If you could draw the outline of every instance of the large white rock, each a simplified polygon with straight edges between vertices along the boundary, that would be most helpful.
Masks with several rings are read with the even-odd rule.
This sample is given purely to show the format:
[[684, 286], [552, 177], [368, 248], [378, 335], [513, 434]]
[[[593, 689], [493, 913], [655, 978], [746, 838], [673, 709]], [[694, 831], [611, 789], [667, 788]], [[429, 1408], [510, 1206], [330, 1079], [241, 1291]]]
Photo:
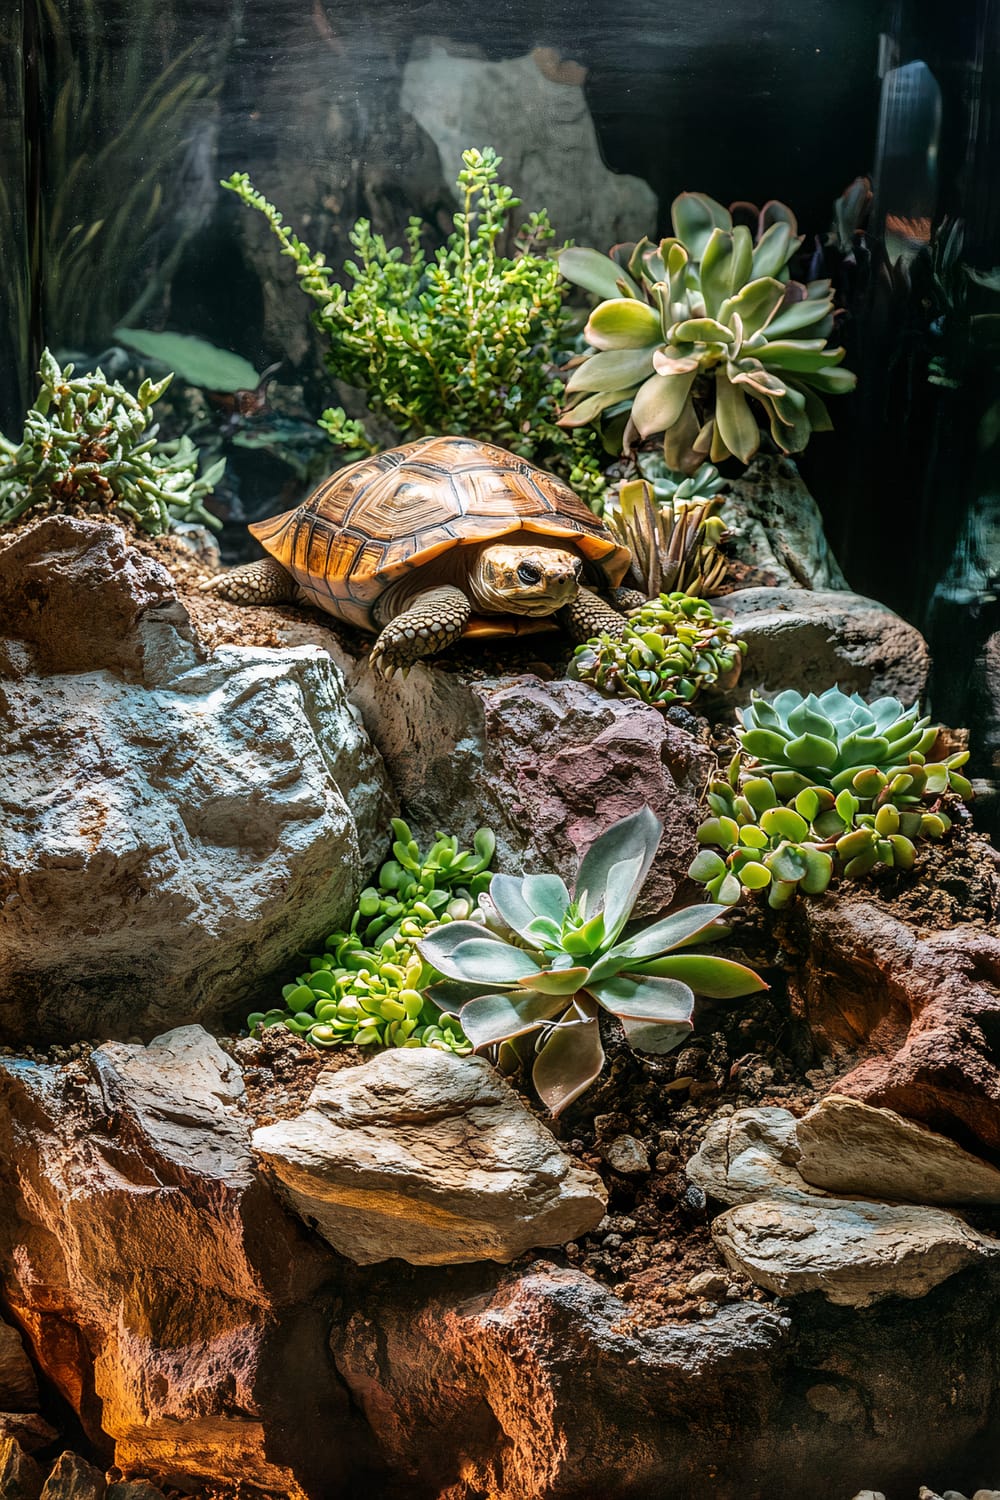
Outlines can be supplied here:
[[33, 527], [0, 552], [0, 621], [10, 639], [0, 656], [0, 823], [0, 1036], [7, 1040], [147, 1034], [179, 1022], [212, 1019], [267, 994], [265, 983], [350, 914], [358, 890], [381, 856], [393, 800], [385, 770], [346, 694], [339, 670], [317, 647], [201, 649], [163, 568], [125, 544], [118, 527], [60, 520]]
[[750, 1202], [761, 1198], [800, 1201], [804, 1198], [818, 1200], [825, 1196], [821, 1189], [809, 1187], [797, 1169], [799, 1150], [796, 1135], [796, 1119], [789, 1111], [777, 1106], [737, 1109], [732, 1115], [719, 1115], [710, 1124], [697, 1153], [686, 1164], [687, 1177], [714, 1199], [730, 1205]]
[[563, 1244], [596, 1227], [605, 1211], [606, 1196], [599, 1177], [574, 1162], [484, 1058], [460, 1058], [428, 1048], [385, 1052], [361, 1068], [322, 1074], [302, 1115], [255, 1131], [252, 1143], [294, 1208], [342, 1254], [363, 1265], [398, 1257], [415, 1264], [456, 1264], [482, 1260], [509, 1261], [530, 1248]]
[[1000, 1242], [985, 1238], [954, 1215], [939, 1209], [842, 1199], [815, 1202], [764, 1199], [730, 1208], [712, 1224], [713, 1239], [730, 1269], [783, 1297], [820, 1290], [832, 1304], [863, 1307], [889, 1296], [920, 1298], [959, 1270], [1000, 1254]]
[[798, 1171], [808, 1183], [836, 1192], [930, 1204], [1000, 1204], [1000, 1170], [964, 1150], [952, 1140], [885, 1108], [873, 1107], [853, 1098], [833, 1094], [826, 1097], [794, 1127], [799, 1152]]

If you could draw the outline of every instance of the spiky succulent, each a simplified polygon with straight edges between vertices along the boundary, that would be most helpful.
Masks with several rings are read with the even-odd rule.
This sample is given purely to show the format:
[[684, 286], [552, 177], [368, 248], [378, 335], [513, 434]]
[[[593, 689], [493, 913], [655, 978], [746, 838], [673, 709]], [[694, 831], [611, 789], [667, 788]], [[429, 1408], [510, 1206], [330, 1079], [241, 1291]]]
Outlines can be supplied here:
[[747, 643], [732, 636], [732, 621], [716, 617], [707, 601], [676, 591], [656, 598], [630, 612], [624, 633], [619, 638], [604, 633], [577, 647], [568, 669], [568, 676], [590, 683], [609, 696], [632, 697], [662, 708], [676, 702], [690, 703], [704, 686], [733, 687], [738, 680]]
[[632, 558], [626, 583], [638, 589], [649, 598], [676, 591], [699, 596], [709, 595], [722, 584], [728, 564], [719, 547], [729, 534], [718, 512], [723, 502], [723, 496], [679, 495], [656, 504], [654, 486], [643, 478], [620, 485], [616, 503], [605, 507], [604, 522], [622, 545], [630, 550]]
[[662, 433], [667, 464], [690, 472], [708, 456], [716, 463], [732, 456], [747, 464], [761, 444], [755, 406], [763, 410], [776, 446], [786, 454], [804, 450], [812, 432], [832, 427], [823, 396], [852, 390], [856, 377], [838, 368], [846, 351], [826, 344], [834, 323], [830, 280], [792, 281], [788, 264], [802, 241], [790, 208], [772, 200], [760, 210], [741, 203], [728, 210], [707, 195], [684, 192], [672, 204], [673, 235], [654, 245], [648, 239], [617, 247], [608, 258], [588, 248], [569, 248], [560, 254], [560, 267], [567, 278], [605, 298], [592, 313], [583, 334], [593, 350], [572, 370], [566, 389], [570, 405], [559, 421], [570, 428], [628, 413], [623, 439], [627, 450], [638, 440]]
[[159, 536], [179, 521], [196, 521], [217, 528], [222, 524], [202, 504], [225, 470], [225, 458], [198, 476], [199, 452], [187, 437], [168, 443], [158, 443], [150, 409], [170, 385], [172, 374], [155, 384], [147, 378], [134, 395], [118, 382], [108, 380], [100, 369], [73, 378], [73, 364], [62, 369], [47, 348], [40, 358], [41, 389], [32, 408], [26, 414], [23, 438], [18, 445], [0, 436], [0, 524], [9, 524], [37, 505], [67, 510], [80, 505], [128, 515], [145, 531]]
[[459, 851], [457, 839], [441, 834], [425, 856], [402, 820], [393, 820], [393, 858], [382, 865], [376, 885], [363, 891], [349, 931], [336, 931], [326, 939], [325, 952], [310, 959], [308, 969], [282, 989], [283, 1006], [247, 1016], [249, 1031], [280, 1024], [322, 1048], [351, 1044], [393, 1047], [428, 1047], [464, 1055], [473, 1050], [455, 1016], [444, 1012], [427, 996], [427, 988], [441, 976], [417, 953], [416, 942], [440, 924], [484, 919], [477, 902], [489, 883], [488, 869], [496, 842], [488, 828], [476, 833], [473, 851]]
[[730, 998], [766, 988], [754, 972], [730, 960], [673, 950], [722, 935], [709, 929], [725, 908], [711, 903], [684, 909], [625, 938], [624, 932], [660, 841], [662, 826], [648, 807], [614, 825], [590, 846], [578, 870], [573, 895], [558, 875], [493, 876], [488, 898], [507, 937], [462, 921], [435, 930], [417, 944], [419, 952], [451, 981], [434, 989], [444, 1004], [459, 1003], [462, 1028], [478, 1050], [534, 1034], [536, 1038], [532, 1078], [538, 1093], [553, 1113], [559, 1113], [593, 1083], [605, 1065], [598, 1018], [602, 1008], [619, 1019], [633, 1048], [656, 1055], [672, 1050], [690, 1032], [694, 993]]
[[858, 879], [880, 865], [906, 870], [914, 866], [918, 841], [943, 837], [952, 823], [943, 801], [948, 793], [965, 800], [973, 790], [958, 768], [969, 758], [964, 751], [928, 765], [926, 757], [939, 732], [917, 711], [888, 696], [871, 704], [833, 688], [819, 696], [786, 691], [769, 703], [755, 694], [749, 707], [739, 712], [741, 749], [728, 768], [728, 775], [709, 786], [708, 802], [713, 815], [700, 826], [697, 837], [703, 847], [688, 870], [719, 902], [735, 902], [745, 890], [768, 889], [769, 905], [782, 908], [799, 889], [806, 895], [821, 895], [835, 875]]

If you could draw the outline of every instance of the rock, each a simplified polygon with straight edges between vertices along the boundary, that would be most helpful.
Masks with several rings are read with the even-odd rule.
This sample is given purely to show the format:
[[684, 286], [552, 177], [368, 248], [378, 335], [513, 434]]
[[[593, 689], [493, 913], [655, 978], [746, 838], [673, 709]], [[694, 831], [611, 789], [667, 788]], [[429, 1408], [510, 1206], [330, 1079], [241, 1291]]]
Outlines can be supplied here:
[[847, 590], [849, 586], [827, 542], [818, 505], [802, 479], [793, 460], [785, 457], [758, 456], [738, 479], [729, 483], [723, 516], [735, 535], [727, 550], [743, 564], [769, 576], [769, 581], [781, 588], [805, 590]]
[[[48, 1476], [41, 1494], [41, 1500], [103, 1500], [108, 1489], [104, 1473], [87, 1462], [80, 1456], [67, 1450], [60, 1455]], [[150, 1500], [162, 1500], [161, 1492], [155, 1491], [151, 1488]]]
[[821, 1189], [811, 1188], [796, 1169], [800, 1152], [796, 1136], [796, 1118], [787, 1110], [775, 1107], [752, 1107], [713, 1119], [697, 1152], [686, 1164], [687, 1178], [714, 1199], [727, 1204], [741, 1204], [764, 1198], [795, 1202], [804, 1200], [818, 1201], [825, 1196]]
[[925, 696], [930, 665], [928, 646], [916, 629], [879, 602], [844, 591], [809, 592], [800, 588], [746, 588], [719, 598], [716, 612], [735, 621], [736, 633], [749, 644], [738, 688], [713, 696], [713, 715], [718, 705], [746, 703], [750, 689], [763, 688], [769, 693], [792, 688], [804, 693], [822, 691], [837, 684], [846, 693], [856, 692], [869, 701], [892, 694], [907, 706]]
[[39, 1401], [37, 1384], [33, 1370], [25, 1352], [21, 1336], [18, 1331], [5, 1322], [0, 1321], [0, 1412], [8, 1413], [37, 1411]]
[[[325, 1484], [339, 1488], [347, 1466], [365, 1468], [366, 1439], [353, 1418], [322, 1347], [330, 1312], [332, 1260], [283, 1209], [255, 1173], [240, 1072], [208, 1034], [194, 1026], [160, 1037], [148, 1048], [114, 1042], [68, 1068], [16, 1059], [0, 1061], [0, 1262], [3, 1296], [28, 1336], [38, 1367], [76, 1414], [96, 1451], [127, 1472], [138, 1470], [186, 1490], [248, 1487], [306, 1500]], [[314, 1413], [306, 1444], [300, 1441], [304, 1413]]]
[[5, 1500], [39, 1500], [43, 1481], [43, 1472], [31, 1457], [21, 1449], [15, 1439], [8, 1437], [0, 1437], [0, 1495]]
[[609, 1142], [601, 1144], [600, 1151], [604, 1160], [613, 1171], [623, 1175], [639, 1175], [646, 1174], [651, 1170], [648, 1154], [644, 1146], [634, 1137], [624, 1133]]
[[569, 679], [544, 683], [533, 676], [471, 682], [460, 674], [416, 665], [405, 681], [388, 684], [370, 672], [367, 663], [333, 647], [354, 701], [383, 759], [418, 838], [427, 838], [443, 827], [467, 843], [481, 822], [497, 833], [496, 869], [570, 872], [593, 839], [621, 818], [647, 803], [665, 825], [665, 833], [636, 913], [661, 912], [674, 896], [696, 849], [695, 831], [701, 819], [698, 799], [715, 763], [706, 745], [646, 704], [603, 698], [587, 685]]
[[[60, 521], [26, 532], [32, 600], [50, 583], [61, 627], [43, 653], [49, 662], [61, 636], [70, 670], [39, 677], [29, 665], [0, 685], [0, 743], [4, 758], [4, 858], [0, 866], [0, 1041], [147, 1035], [174, 1023], [213, 1018], [269, 995], [273, 979], [305, 949], [349, 917], [358, 890], [381, 856], [393, 800], [381, 763], [345, 698], [341, 678], [325, 654], [314, 648], [277, 650], [223, 647], [204, 657], [160, 608], [139, 609], [158, 579], [143, 593], [134, 575], [145, 576], [132, 548], [116, 553], [118, 528], [76, 521], [68, 538]], [[85, 661], [86, 637], [73, 641], [70, 582], [79, 575], [104, 598], [110, 574], [112, 624], [126, 631], [129, 617], [142, 637], [127, 672], [128, 639], [121, 640], [118, 665], [107, 665], [112, 647], [95, 625], [93, 660]], [[41, 635], [30, 612], [13, 620], [23, 639]], [[101, 614], [98, 600], [79, 606], [84, 626]], [[17, 540], [0, 555], [9, 568], [19, 549]], [[41, 533], [49, 536], [49, 551], [37, 552]]]
[[0, 1442], [9, 1438], [14, 1440], [24, 1450], [29, 1453], [34, 1453], [43, 1448], [47, 1448], [56, 1442], [58, 1435], [55, 1429], [37, 1413], [12, 1413], [0, 1411]]
[[836, 1057], [861, 1061], [837, 1081], [836, 1092], [896, 1112], [977, 1151], [1000, 1152], [1000, 936], [974, 926], [960, 925], [922, 936], [871, 897], [841, 892], [836, 901], [801, 903], [803, 967], [789, 976], [789, 990], [796, 1013], [807, 1022], [819, 1046]]
[[[401, 102], [437, 145], [446, 179], [455, 180], [461, 167], [461, 155], [471, 142], [490, 142], [502, 158], [501, 180], [511, 186], [528, 211], [546, 207], [559, 244], [567, 240], [601, 249], [652, 230], [657, 218], [657, 197], [642, 178], [611, 171], [605, 166], [584, 89], [586, 69], [570, 60], [561, 60], [552, 47], [539, 47], [521, 57], [487, 61], [458, 54], [434, 38], [417, 38], [404, 69]], [[539, 151], [539, 135], [545, 137], [545, 151]]]
[[1000, 1204], [1000, 1170], [962, 1150], [956, 1143], [889, 1110], [872, 1107], [856, 1099], [833, 1094], [826, 1097], [797, 1124], [795, 1130], [800, 1156], [796, 1167], [805, 1181], [833, 1192], [933, 1204]]
[[1000, 1255], [1000, 1243], [977, 1233], [953, 1215], [939, 1209], [889, 1205], [844, 1199], [829, 1199], [822, 1203], [763, 1199], [729, 1208], [712, 1223], [712, 1236], [728, 1267], [783, 1298], [819, 1290], [836, 1305], [862, 1307], [889, 1296], [920, 1298], [951, 1275], [979, 1261]]
[[707, 1270], [691, 1277], [687, 1284], [687, 1289], [690, 1295], [696, 1297], [703, 1297], [718, 1300], [725, 1296], [729, 1285], [729, 1277], [717, 1272]]
[[22, 646], [21, 664], [42, 675], [108, 670], [131, 681], [162, 671], [171, 658], [195, 660], [195, 637], [183, 606], [177, 601], [173, 579], [165, 567], [131, 545], [121, 526], [53, 514], [13, 534], [0, 547], [0, 629], [6, 655], [0, 653], [0, 676], [12, 669], [12, 643]]
[[255, 1131], [253, 1147], [274, 1174], [292, 1206], [342, 1254], [363, 1265], [398, 1257], [417, 1265], [450, 1265], [485, 1259], [508, 1261], [534, 1246], [562, 1244], [594, 1228], [605, 1213], [606, 1197], [598, 1176], [576, 1165], [484, 1058], [460, 1058], [430, 1049], [402, 1049], [381, 1054], [361, 1068], [322, 1074], [302, 1115]]
[[106, 1500], [165, 1500], [162, 1491], [145, 1480], [136, 1480], [132, 1481], [119, 1481], [110, 1485], [106, 1492]]

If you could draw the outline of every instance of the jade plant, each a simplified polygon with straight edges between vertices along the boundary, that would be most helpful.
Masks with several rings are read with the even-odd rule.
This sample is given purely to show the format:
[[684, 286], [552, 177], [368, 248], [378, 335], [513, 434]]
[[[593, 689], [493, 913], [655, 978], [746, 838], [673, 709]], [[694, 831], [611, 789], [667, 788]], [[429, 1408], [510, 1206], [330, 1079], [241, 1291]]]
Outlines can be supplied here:
[[[318, 305], [312, 319], [330, 344], [325, 360], [332, 376], [362, 390], [372, 413], [389, 419], [405, 442], [431, 433], [464, 434], [500, 444], [557, 471], [583, 494], [597, 496], [603, 487], [599, 461], [600, 445], [593, 433], [570, 434], [555, 423], [563, 387], [553, 367], [569, 351], [572, 317], [563, 304], [567, 289], [555, 258], [543, 250], [553, 233], [545, 211], [531, 214], [515, 236], [512, 221], [521, 201], [497, 179], [501, 158], [490, 148], [465, 151], [457, 185], [461, 204], [445, 244], [429, 256], [421, 245], [425, 227], [417, 217], [409, 220], [405, 247], [390, 246], [361, 218], [349, 235], [356, 255], [343, 266], [350, 285], [340, 286], [331, 267], [283, 224], [280, 212], [254, 188], [246, 173], [236, 173], [221, 185], [264, 214], [284, 253], [294, 261], [303, 290]], [[321, 423], [334, 441], [358, 456], [375, 448], [363, 425], [336, 407], [324, 412]], [[500, 244], [513, 239], [513, 254], [504, 254]]]
[[557, 874], [494, 875], [488, 894], [500, 933], [462, 920], [434, 930], [417, 943], [419, 953], [449, 981], [434, 988], [444, 1004], [459, 1003], [462, 1028], [478, 1051], [535, 1034], [534, 1087], [554, 1115], [560, 1113], [597, 1079], [605, 1063], [599, 1020], [602, 1010], [619, 1020], [632, 1048], [658, 1055], [672, 1050], [689, 1034], [695, 993], [726, 998], [745, 995], [767, 987], [751, 969], [717, 956], [676, 951], [696, 942], [709, 943], [722, 934], [712, 927], [726, 907], [711, 903], [686, 908], [626, 935], [633, 908], [652, 863], [662, 832], [662, 825], [648, 807], [620, 821], [593, 842], [581, 861], [572, 893]]
[[150, 426], [152, 406], [167, 389], [172, 374], [155, 383], [145, 379], [135, 396], [117, 381], [108, 381], [101, 370], [74, 378], [71, 363], [62, 369], [47, 348], [40, 360], [41, 390], [26, 417], [23, 438], [18, 445], [0, 436], [0, 524], [9, 524], [39, 505], [60, 510], [94, 506], [128, 516], [143, 530], [158, 536], [182, 520], [218, 527], [222, 524], [202, 504], [224, 472], [224, 458], [198, 476], [198, 452], [187, 436], [168, 443], [157, 442], [157, 425]]
[[630, 611], [624, 632], [619, 638], [604, 633], [577, 647], [568, 670], [568, 676], [591, 683], [607, 696], [630, 697], [664, 708], [675, 702], [690, 703], [702, 688], [710, 686], [733, 687], [738, 680], [747, 643], [732, 636], [732, 621], [716, 617], [709, 602], [675, 590]]
[[747, 464], [760, 446], [758, 411], [767, 421], [774, 444], [786, 454], [803, 450], [812, 433], [832, 426], [823, 397], [852, 390], [856, 376], [839, 368], [845, 351], [826, 343], [834, 327], [832, 289], [828, 279], [802, 283], [791, 278], [789, 263], [802, 242], [791, 209], [773, 200], [759, 210], [743, 203], [728, 210], [707, 195], [686, 192], [674, 200], [671, 212], [674, 234], [655, 245], [647, 239], [617, 247], [609, 257], [587, 248], [568, 248], [559, 257], [564, 276], [604, 298], [592, 312], [583, 334], [591, 349], [571, 370], [566, 388], [569, 406], [559, 421], [568, 428], [628, 415], [622, 438], [627, 451], [639, 440], [663, 434], [664, 457], [670, 467], [692, 472], [708, 457], [717, 463], [732, 456]]
[[707, 797], [712, 814], [697, 831], [701, 848], [688, 873], [721, 902], [737, 902], [743, 891], [767, 889], [769, 905], [785, 907], [798, 891], [811, 897], [822, 894], [836, 875], [857, 880], [879, 866], [911, 870], [920, 840], [942, 838], [952, 824], [946, 801], [972, 797], [972, 786], [959, 770], [969, 757], [961, 751], [940, 761], [926, 761], [939, 732], [915, 706], [907, 709], [892, 696], [871, 703], [833, 687], [817, 697], [786, 690], [770, 701], [753, 694], [749, 707], [740, 712], [739, 749], [724, 778], [712, 783]]
[[247, 1017], [249, 1031], [280, 1025], [325, 1049], [350, 1044], [392, 1047], [426, 1047], [465, 1055], [473, 1050], [454, 1015], [442, 1011], [426, 993], [431, 983], [441, 977], [417, 952], [417, 942], [440, 924], [460, 922], [466, 927], [483, 918], [477, 902], [489, 883], [488, 869], [496, 843], [489, 829], [478, 830], [472, 850], [460, 850], [455, 837], [440, 835], [424, 856], [405, 822], [393, 819], [393, 857], [381, 866], [376, 885], [363, 891], [349, 929], [330, 933], [322, 953], [309, 958], [309, 967], [282, 988], [282, 1005]]
[[718, 512], [724, 500], [720, 495], [683, 494], [684, 486], [677, 486], [673, 497], [657, 501], [653, 483], [640, 478], [620, 485], [615, 505], [606, 505], [603, 518], [610, 531], [631, 553], [631, 562], [626, 581], [649, 598], [677, 591], [702, 596], [717, 590], [726, 575], [727, 561], [720, 547], [730, 533]]

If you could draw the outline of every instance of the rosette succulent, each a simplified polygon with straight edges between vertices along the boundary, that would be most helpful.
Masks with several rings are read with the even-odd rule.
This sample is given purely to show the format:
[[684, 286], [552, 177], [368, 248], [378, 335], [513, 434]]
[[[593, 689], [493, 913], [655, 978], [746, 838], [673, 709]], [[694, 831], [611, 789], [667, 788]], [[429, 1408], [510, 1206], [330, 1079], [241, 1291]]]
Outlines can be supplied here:
[[737, 901], [744, 890], [767, 889], [770, 906], [784, 907], [798, 891], [814, 896], [822, 893], [835, 875], [858, 879], [880, 865], [906, 870], [914, 866], [918, 841], [943, 837], [952, 823], [944, 802], [948, 793], [961, 800], [972, 796], [971, 785], [958, 769], [969, 757], [964, 751], [930, 764], [925, 759], [939, 732], [917, 711], [888, 696], [871, 704], [833, 688], [819, 696], [784, 691], [770, 703], [756, 695], [741, 713], [741, 752], [732, 760], [726, 778], [712, 783], [707, 798], [713, 815], [697, 830], [701, 848], [688, 873], [721, 902]]
[[707, 457], [716, 463], [732, 456], [747, 464], [761, 444], [756, 409], [766, 417], [775, 445], [786, 454], [804, 450], [812, 432], [832, 427], [823, 396], [851, 391], [856, 376], [839, 368], [845, 352], [826, 343], [835, 323], [830, 280], [792, 281], [788, 264], [802, 242], [793, 213], [775, 200], [758, 209], [738, 203], [730, 211], [705, 194], [683, 193], [672, 204], [673, 235], [655, 245], [647, 239], [617, 247], [608, 258], [586, 248], [568, 248], [559, 255], [564, 276], [604, 298], [592, 312], [583, 334], [592, 351], [573, 367], [565, 389], [570, 404], [559, 421], [568, 428], [609, 420], [627, 410], [624, 445], [662, 433], [667, 464], [691, 472]]
[[767, 988], [756, 973], [742, 965], [715, 956], [675, 951], [722, 935], [711, 928], [726, 907], [712, 903], [690, 907], [625, 936], [631, 913], [660, 841], [662, 826], [648, 807], [614, 825], [591, 845], [581, 862], [572, 894], [558, 875], [493, 876], [488, 897], [504, 936], [463, 921], [435, 930], [416, 944], [421, 955], [450, 981], [431, 992], [445, 1004], [459, 1003], [462, 1028], [477, 1050], [535, 1034], [533, 1082], [542, 1100], [557, 1115], [593, 1083], [605, 1064], [599, 1021], [602, 1009], [620, 1019], [631, 1047], [654, 1055], [672, 1050], [689, 1034], [695, 993], [728, 998]]
[[607, 696], [632, 697], [663, 708], [674, 702], [690, 703], [702, 688], [709, 686], [733, 687], [739, 678], [747, 643], [732, 636], [732, 621], [716, 617], [707, 601], [675, 590], [630, 611], [624, 632], [619, 638], [604, 633], [577, 647], [568, 669], [568, 676], [591, 683]]
[[632, 560], [626, 582], [642, 591], [648, 598], [677, 591], [704, 597], [722, 584], [728, 563], [719, 548], [729, 533], [718, 512], [724, 497], [681, 493], [682, 487], [676, 488], [675, 497], [656, 503], [654, 485], [642, 478], [621, 485], [615, 504], [606, 506], [603, 519], [615, 537], [632, 552]]
[[424, 856], [403, 820], [393, 820], [393, 858], [381, 866], [377, 885], [363, 891], [349, 931], [336, 931], [327, 938], [324, 952], [309, 959], [309, 968], [281, 990], [283, 1005], [247, 1017], [249, 1031], [280, 1024], [322, 1048], [349, 1044], [394, 1047], [429, 1047], [465, 1055], [473, 1050], [455, 1016], [441, 1011], [426, 991], [440, 976], [416, 951], [416, 942], [441, 923], [484, 921], [477, 902], [489, 883], [488, 869], [496, 843], [489, 829], [478, 830], [472, 851], [460, 851], [456, 838], [440, 835]]

